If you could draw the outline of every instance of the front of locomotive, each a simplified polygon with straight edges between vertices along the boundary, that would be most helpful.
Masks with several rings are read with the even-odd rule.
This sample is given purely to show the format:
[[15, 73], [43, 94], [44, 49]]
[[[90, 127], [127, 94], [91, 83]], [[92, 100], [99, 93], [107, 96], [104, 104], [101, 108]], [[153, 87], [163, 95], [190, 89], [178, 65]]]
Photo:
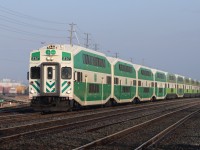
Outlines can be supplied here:
[[29, 81], [29, 98], [31, 101], [31, 105], [35, 110], [40, 111], [64, 111], [68, 110], [70, 106], [70, 102], [73, 98], [73, 78], [72, 74], [73, 70], [73, 58], [71, 53], [65, 45], [48, 45], [50, 46], [43, 47], [38, 50], [31, 52], [30, 56], [30, 60]]

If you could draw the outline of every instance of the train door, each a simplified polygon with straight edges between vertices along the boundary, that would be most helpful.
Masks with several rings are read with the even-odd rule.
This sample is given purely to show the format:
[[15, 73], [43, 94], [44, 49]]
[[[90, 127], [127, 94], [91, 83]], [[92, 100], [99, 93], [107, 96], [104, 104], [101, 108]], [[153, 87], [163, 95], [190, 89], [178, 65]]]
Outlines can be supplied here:
[[122, 87], [122, 81], [120, 79], [120, 89], [119, 93], [120, 91], [119, 96], [119, 100], [121, 100]]
[[59, 65], [55, 64], [43, 64], [42, 67], [42, 86], [41, 84], [42, 88], [42, 93], [46, 95], [58, 96], [59, 91], [58, 87], [59, 89], [58, 83], [59, 85]]

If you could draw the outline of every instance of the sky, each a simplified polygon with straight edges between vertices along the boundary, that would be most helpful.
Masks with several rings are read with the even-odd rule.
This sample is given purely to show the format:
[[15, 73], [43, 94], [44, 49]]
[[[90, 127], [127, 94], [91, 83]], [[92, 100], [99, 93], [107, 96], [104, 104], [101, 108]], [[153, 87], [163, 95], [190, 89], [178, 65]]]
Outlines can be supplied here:
[[119, 58], [130, 61], [132, 59], [133, 63], [140, 64], [172, 73], [178, 74], [195, 79], [200, 80], [200, 70], [198, 66], [200, 63], [199, 55], [200, 56], [200, 0], [94, 0], [34, 0], [30, 1], [24, 0], [0, 0], [0, 65], [0, 79], [5, 78], [26, 82], [26, 74], [28, 70], [30, 52], [45, 45], [56, 43], [59, 44], [69, 44], [69, 32], [70, 28], [69, 24], [73, 23], [77, 25], [74, 26], [73, 44], [77, 44], [84, 45], [86, 37], [84, 33], [89, 33], [89, 39], [90, 48], [94, 49], [94, 44], [98, 45], [98, 51], [102, 52], [109, 56], [114, 56], [117, 52]]

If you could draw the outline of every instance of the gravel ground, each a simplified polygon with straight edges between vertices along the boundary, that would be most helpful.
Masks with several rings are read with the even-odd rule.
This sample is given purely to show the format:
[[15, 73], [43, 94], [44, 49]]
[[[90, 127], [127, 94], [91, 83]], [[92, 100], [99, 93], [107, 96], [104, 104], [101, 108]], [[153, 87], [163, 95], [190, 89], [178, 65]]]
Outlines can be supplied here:
[[197, 114], [188, 120], [183, 124], [180, 126], [173, 132], [161, 141], [156, 147], [150, 149], [155, 149], [172, 150], [200, 150], [200, 113]]
[[137, 147], [148, 140], [155, 135], [169, 126], [182, 118], [198, 108], [200, 107], [196, 107], [196, 108], [189, 109], [189, 111], [181, 111], [181, 114], [179, 113], [173, 115], [173, 118], [171, 115], [161, 120], [154, 123], [151, 123], [151, 125], [145, 125], [142, 130], [139, 129], [132, 134], [130, 134], [124, 138], [120, 139], [113, 143], [105, 146], [100, 146], [94, 149], [106, 149], [104, 150], [111, 149], [116, 149], [120, 150], [127, 149], [133, 149]]
[[[26, 149], [71, 149], [82, 145], [90, 142], [98, 138], [101, 138], [105, 136], [116, 132], [145, 121], [155, 117], [161, 115], [160, 110], [157, 109], [153, 110], [154, 109], [135, 113], [134, 114], [125, 116], [111, 119], [92, 124], [88, 126], [76, 129], [71, 130], [69, 129], [61, 131], [58, 131], [58, 133], [45, 134], [45, 135], [34, 137], [25, 138], [21, 138], [18, 140], [8, 144], [2, 145], [0, 147], [3, 149], [16, 149], [15, 148]], [[88, 130], [92, 128], [102, 126], [111, 123], [115, 123], [118, 121], [127, 120], [131, 118], [135, 118], [136, 119], [125, 122], [106, 127], [98, 130], [94, 132], [85, 132]], [[155, 113], [155, 114], [140, 118], [142, 115], [146, 115], [151, 113]], [[161, 108], [164, 109], [175, 107], [175, 105], [171, 106]]]

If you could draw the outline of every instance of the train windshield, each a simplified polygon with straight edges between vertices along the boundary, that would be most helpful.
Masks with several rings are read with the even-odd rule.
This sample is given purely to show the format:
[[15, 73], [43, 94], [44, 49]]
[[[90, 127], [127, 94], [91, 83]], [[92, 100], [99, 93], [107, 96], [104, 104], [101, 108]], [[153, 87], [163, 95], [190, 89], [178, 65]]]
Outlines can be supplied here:
[[40, 67], [31, 67], [31, 79], [40, 79]]
[[71, 79], [72, 77], [72, 71], [71, 67], [62, 67], [61, 72], [61, 78], [64, 79]]

